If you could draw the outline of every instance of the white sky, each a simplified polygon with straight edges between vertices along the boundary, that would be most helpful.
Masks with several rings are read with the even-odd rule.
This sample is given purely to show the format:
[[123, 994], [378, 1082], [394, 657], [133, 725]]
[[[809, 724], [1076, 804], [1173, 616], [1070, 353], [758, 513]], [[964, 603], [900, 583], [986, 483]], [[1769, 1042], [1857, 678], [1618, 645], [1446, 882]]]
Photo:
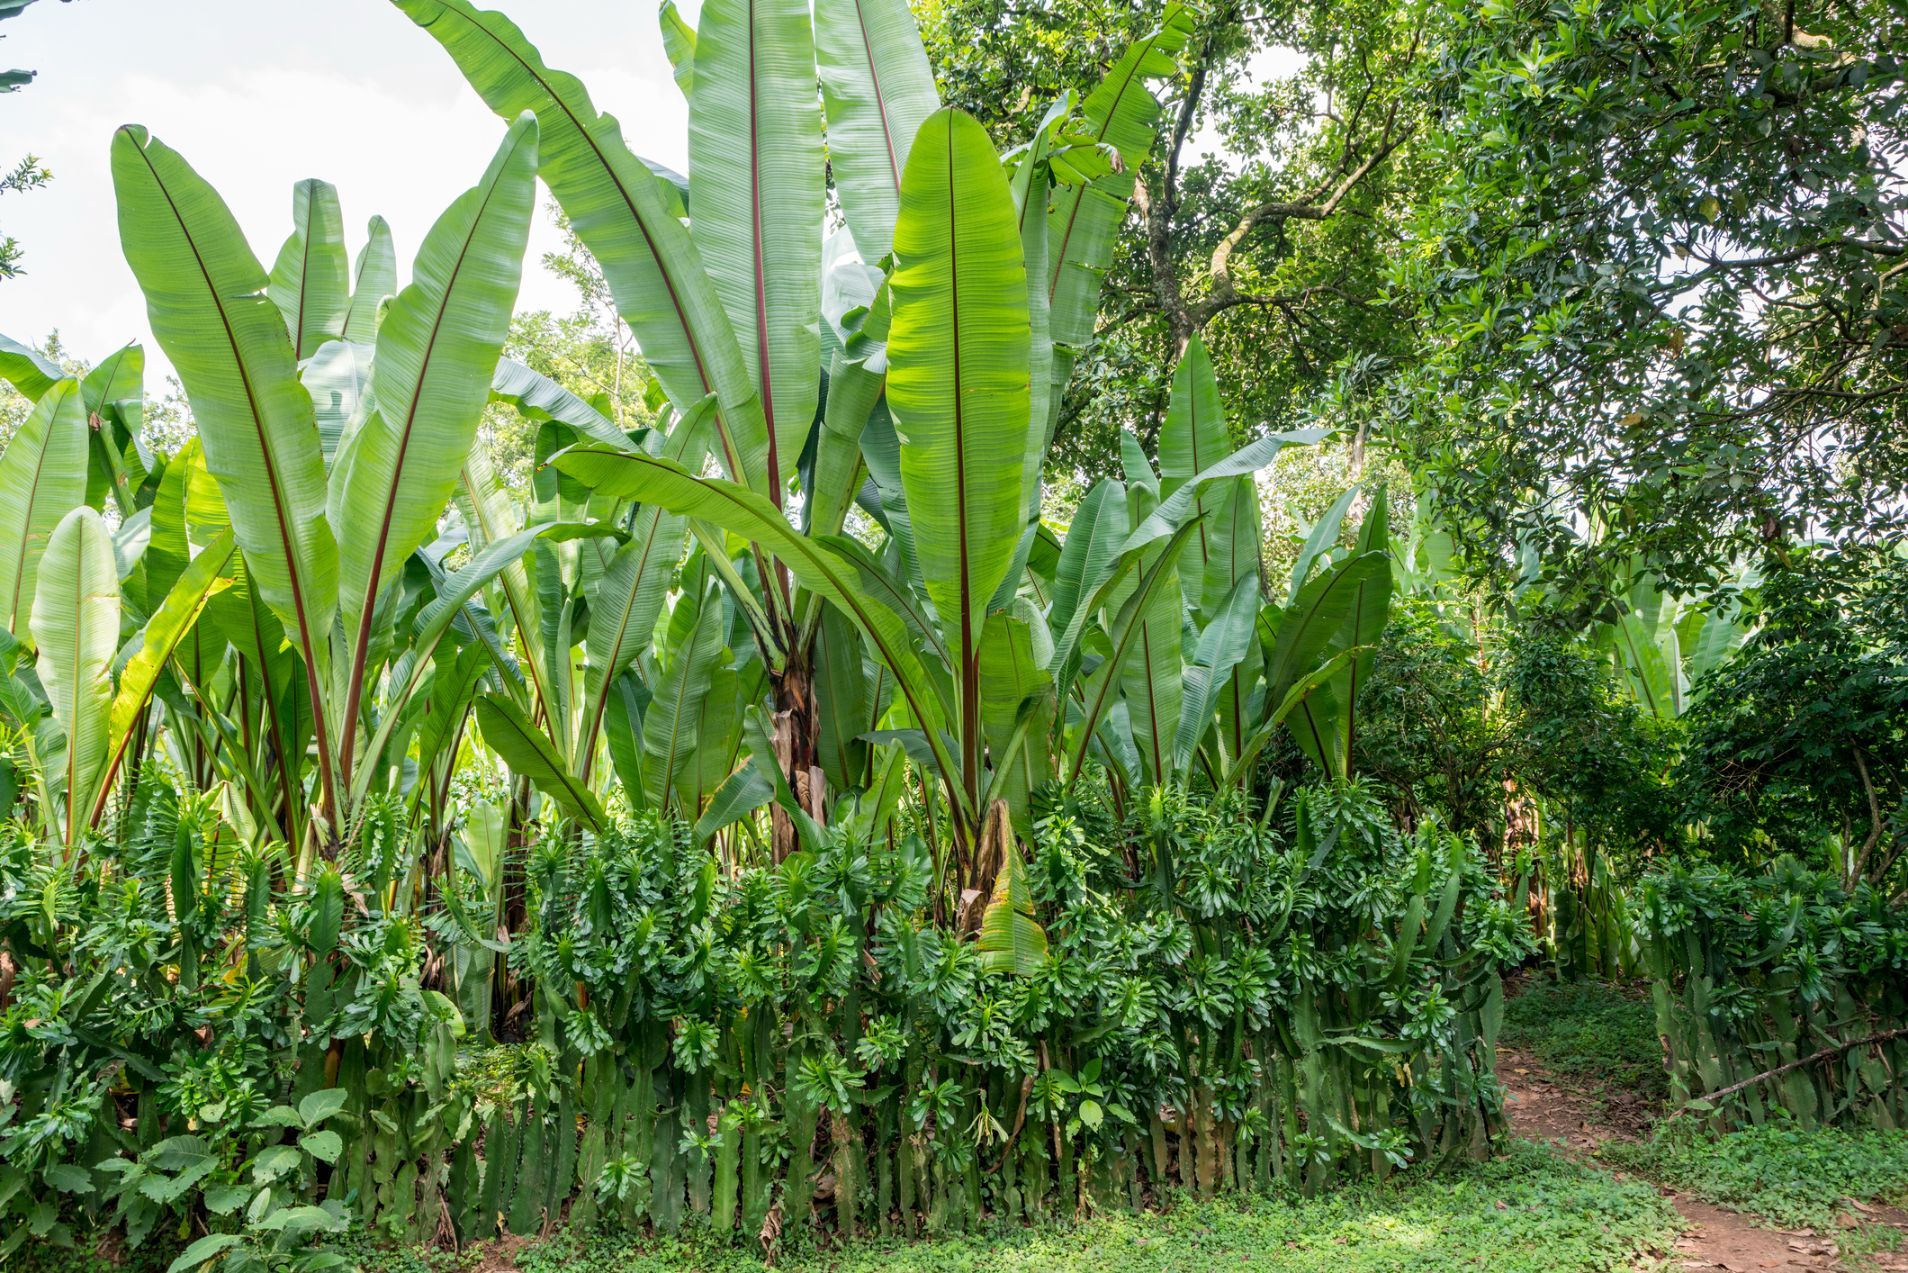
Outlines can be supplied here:
[[[110, 136], [120, 123], [139, 122], [180, 152], [223, 194], [267, 269], [290, 228], [293, 183], [315, 175], [338, 186], [353, 256], [374, 212], [391, 222], [403, 279], [421, 237], [445, 206], [480, 177], [504, 130], [436, 41], [384, 0], [43, 0], [0, 26], [0, 67], [35, 68], [39, 79], [18, 93], [0, 96], [0, 166], [34, 153], [54, 172], [53, 184], [35, 192], [0, 196], [0, 226], [23, 242], [25, 275], [0, 285], [0, 333], [37, 346], [56, 327], [71, 354], [94, 362], [133, 338], [147, 345], [149, 392], [163, 393], [167, 368], [148, 330], [143, 300], [120, 251], [109, 165]], [[637, 153], [682, 170], [686, 157], [686, 108], [662, 50], [654, 0], [484, 0], [516, 19], [552, 66], [578, 74], [600, 108], [617, 116]], [[519, 308], [572, 311], [576, 293], [538, 264], [541, 253], [560, 245], [540, 207], [528, 254]], [[700, 0], [678, 5], [694, 20]]]
[[[25, 275], [0, 285], [0, 333], [37, 346], [56, 328], [71, 354], [94, 362], [134, 338], [147, 347], [149, 393], [163, 393], [169, 367], [148, 331], [143, 300], [120, 251], [109, 165], [110, 136], [121, 123], [138, 122], [179, 151], [223, 194], [267, 269], [291, 227], [291, 190], [296, 181], [315, 175], [338, 186], [354, 257], [370, 214], [383, 214], [394, 229], [402, 280], [420, 239], [442, 209], [480, 177], [505, 127], [482, 103], [438, 43], [385, 0], [42, 0], [0, 28], [0, 67], [35, 68], [38, 79], [19, 93], [0, 95], [0, 166], [34, 153], [53, 171], [54, 181], [42, 190], [0, 197], [0, 226], [23, 242]], [[513, 16], [552, 66], [579, 75], [599, 108], [616, 115], [636, 152], [682, 171], [686, 164], [686, 107], [662, 50], [654, 0], [480, 0]], [[540, 266], [540, 255], [560, 243], [540, 208], [528, 253], [519, 309], [573, 310], [575, 292]], [[1245, 68], [1250, 81], [1291, 73], [1297, 61], [1288, 49], [1257, 52]], [[1189, 159], [1221, 148], [1209, 123], [1190, 138]], [[701, 0], [678, 0], [693, 23]]]

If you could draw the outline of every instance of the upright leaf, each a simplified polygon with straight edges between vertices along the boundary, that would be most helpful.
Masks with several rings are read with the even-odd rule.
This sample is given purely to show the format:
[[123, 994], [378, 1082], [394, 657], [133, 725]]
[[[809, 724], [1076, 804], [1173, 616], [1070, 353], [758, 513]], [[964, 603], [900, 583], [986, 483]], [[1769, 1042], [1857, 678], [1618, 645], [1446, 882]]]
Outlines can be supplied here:
[[330, 500], [330, 518], [353, 532], [340, 543], [339, 600], [348, 626], [356, 624], [353, 679], [362, 674], [375, 601], [412, 551], [430, 537], [454, 490], [485, 405], [516, 297], [534, 204], [537, 155], [537, 121], [527, 113], [513, 124], [481, 181], [456, 200], [424, 237], [411, 281], [388, 306], [378, 332], [371, 387], [374, 410], [341, 449]]
[[541, 130], [541, 175], [567, 214], [576, 233], [601, 266], [621, 316], [630, 325], [652, 370], [679, 411], [685, 411], [711, 393], [717, 395], [716, 451], [732, 479], [767, 492], [767, 426], [760, 401], [728, 319], [687, 229], [676, 216], [679, 199], [660, 176], [630, 152], [613, 117], [599, 114], [577, 78], [548, 68], [523, 34], [506, 16], [474, 8], [467, 0], [393, 0], [410, 18], [439, 40], [490, 107], [510, 120], [526, 109], [537, 113]]
[[283, 245], [271, 273], [268, 291], [284, 318], [297, 359], [308, 357], [327, 341], [343, 338], [350, 304], [350, 278], [341, 213], [336, 189], [328, 182], [308, 178], [296, 184], [293, 205], [295, 230]]
[[795, 467], [816, 413], [819, 392], [822, 233], [825, 221], [825, 166], [809, 0], [703, 0], [695, 48], [695, 72], [689, 119], [690, 234], [731, 323], [767, 419], [772, 498]]
[[1010, 188], [984, 127], [962, 111], [938, 111], [923, 125], [906, 170], [896, 238], [888, 398], [901, 444], [901, 476], [923, 581], [940, 617], [946, 642], [963, 667], [970, 666], [981, 635], [984, 608], [1005, 575], [1021, 531], [1023, 460], [1030, 441], [1030, 332], [1024, 264]]
[[353, 269], [349, 304], [344, 325], [344, 340], [369, 345], [375, 340], [379, 305], [397, 291], [395, 247], [389, 226], [383, 217], [374, 215], [368, 222], [366, 243], [360, 250]]
[[106, 761], [112, 694], [111, 668], [118, 645], [120, 600], [118, 575], [111, 534], [97, 512], [83, 505], [68, 512], [55, 529], [42, 562], [32, 607], [31, 628], [39, 651], [37, 669], [52, 710], [66, 737], [63, 788], [65, 842], [73, 845], [85, 823]]
[[176, 152], [134, 125], [115, 134], [112, 159], [123, 249], [147, 300], [151, 326], [186, 389], [211, 473], [220, 484], [253, 584], [307, 657], [313, 659], [336, 611], [337, 549], [324, 514], [326, 478], [310, 396], [297, 378], [295, 356], [282, 318], [265, 292], [268, 279], [223, 200]]
[[12, 633], [23, 636], [33, 603], [40, 560], [56, 527], [70, 510], [86, 501], [89, 430], [79, 381], [63, 377], [46, 388], [0, 459], [0, 619]]
[[909, 151], [924, 122], [941, 106], [935, 82], [908, 0], [820, 0], [815, 15], [816, 54], [825, 101], [829, 157], [846, 220], [865, 261], [880, 262], [891, 250]]

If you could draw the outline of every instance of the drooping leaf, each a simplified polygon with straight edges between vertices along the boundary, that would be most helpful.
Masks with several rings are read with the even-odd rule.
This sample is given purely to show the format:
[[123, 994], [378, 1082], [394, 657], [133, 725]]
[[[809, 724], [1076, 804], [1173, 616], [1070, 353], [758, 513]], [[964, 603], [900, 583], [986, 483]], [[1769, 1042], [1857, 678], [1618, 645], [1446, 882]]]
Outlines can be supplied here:
[[600, 833], [607, 818], [598, 800], [570, 770], [545, 735], [534, 726], [511, 701], [494, 695], [484, 695], [477, 700], [476, 715], [485, 740], [513, 770], [527, 777], [570, 815]]
[[35, 401], [67, 374], [58, 364], [35, 349], [4, 335], [0, 335], [0, 379], [5, 379], [27, 398]]

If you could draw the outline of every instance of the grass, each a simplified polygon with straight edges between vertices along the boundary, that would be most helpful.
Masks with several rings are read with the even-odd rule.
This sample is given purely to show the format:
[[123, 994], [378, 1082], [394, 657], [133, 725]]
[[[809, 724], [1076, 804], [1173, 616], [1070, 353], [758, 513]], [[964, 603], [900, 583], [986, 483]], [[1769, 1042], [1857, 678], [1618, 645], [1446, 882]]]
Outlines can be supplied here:
[[1897, 1204], [1908, 1202], [1908, 1130], [1801, 1129], [1781, 1124], [1768, 1124], [1712, 1136], [1698, 1132], [1664, 1131], [1651, 1142], [1629, 1147], [1607, 1147], [1605, 1155], [1706, 1200], [1751, 1214], [1780, 1228], [1833, 1227], [1849, 1209], [1845, 1200]]
[[[786, 1253], [776, 1267], [803, 1273], [1007, 1273], [1036, 1270], [1138, 1273], [1269, 1265], [1296, 1273], [1426, 1273], [1487, 1268], [1505, 1273], [1598, 1273], [1631, 1268], [1648, 1252], [1666, 1249], [1678, 1229], [1675, 1213], [1649, 1187], [1562, 1160], [1534, 1146], [1520, 1146], [1502, 1159], [1459, 1172], [1406, 1177], [1390, 1185], [1345, 1187], [1313, 1201], [1287, 1196], [1237, 1196], [1205, 1203], [1183, 1203], [1163, 1214], [1103, 1216], [1069, 1228], [1023, 1229], [910, 1244], [868, 1241], [820, 1253]], [[510, 1259], [525, 1273], [738, 1273], [762, 1268], [759, 1256], [705, 1239], [660, 1239], [632, 1234], [564, 1235], [514, 1251]], [[496, 1253], [471, 1250], [461, 1257], [405, 1252], [374, 1253], [364, 1264], [369, 1273], [454, 1273], [479, 1267], [497, 1268]]]
[[1502, 1035], [1504, 1044], [1528, 1051], [1547, 1068], [1561, 1076], [1588, 1082], [1599, 1096], [1618, 1091], [1631, 1092], [1655, 1105], [1667, 1099], [1667, 1080], [1662, 1061], [1653, 1008], [1648, 1000], [1606, 983], [1588, 980], [1568, 983], [1534, 981], [1507, 1004]]

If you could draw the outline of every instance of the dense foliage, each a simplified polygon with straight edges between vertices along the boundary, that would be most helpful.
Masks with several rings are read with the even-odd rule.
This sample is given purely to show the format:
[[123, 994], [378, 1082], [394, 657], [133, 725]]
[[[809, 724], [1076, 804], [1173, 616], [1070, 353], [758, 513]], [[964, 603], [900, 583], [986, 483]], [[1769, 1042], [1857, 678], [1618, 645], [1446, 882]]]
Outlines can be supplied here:
[[[937, 1236], [1248, 1189], [1301, 1197], [1490, 1156], [1506, 1131], [1495, 1060], [1508, 969], [1651, 979], [1660, 1071], [1638, 1001], [1565, 986], [1519, 1007], [1527, 1042], [1667, 1090], [1692, 1129], [1901, 1123], [1908, 977], [1908, 573], [1903, 552], [1900, 16], [1869, 0], [1820, 12], [1662, 3], [1034, 6], [962, 0], [704, 0], [693, 24], [666, 2], [659, 25], [689, 116], [687, 175], [649, 163], [509, 18], [461, 0], [395, 0], [392, 38], [433, 42], [501, 123], [494, 159], [419, 242], [408, 272], [381, 217], [356, 239], [328, 182], [298, 183], [290, 234], [268, 267], [189, 159], [137, 124], [110, 141], [121, 245], [177, 384], [152, 399], [137, 343], [96, 361], [0, 340], [0, 1253], [109, 1239], [186, 1268], [325, 1269], [376, 1243], [446, 1243], [594, 1225], [795, 1255], [823, 1235]], [[576, 287], [575, 314], [516, 309], [540, 181], [565, 241], [543, 264]], [[1630, 1259], [1640, 1230], [1611, 1228], [1595, 1252]]]

